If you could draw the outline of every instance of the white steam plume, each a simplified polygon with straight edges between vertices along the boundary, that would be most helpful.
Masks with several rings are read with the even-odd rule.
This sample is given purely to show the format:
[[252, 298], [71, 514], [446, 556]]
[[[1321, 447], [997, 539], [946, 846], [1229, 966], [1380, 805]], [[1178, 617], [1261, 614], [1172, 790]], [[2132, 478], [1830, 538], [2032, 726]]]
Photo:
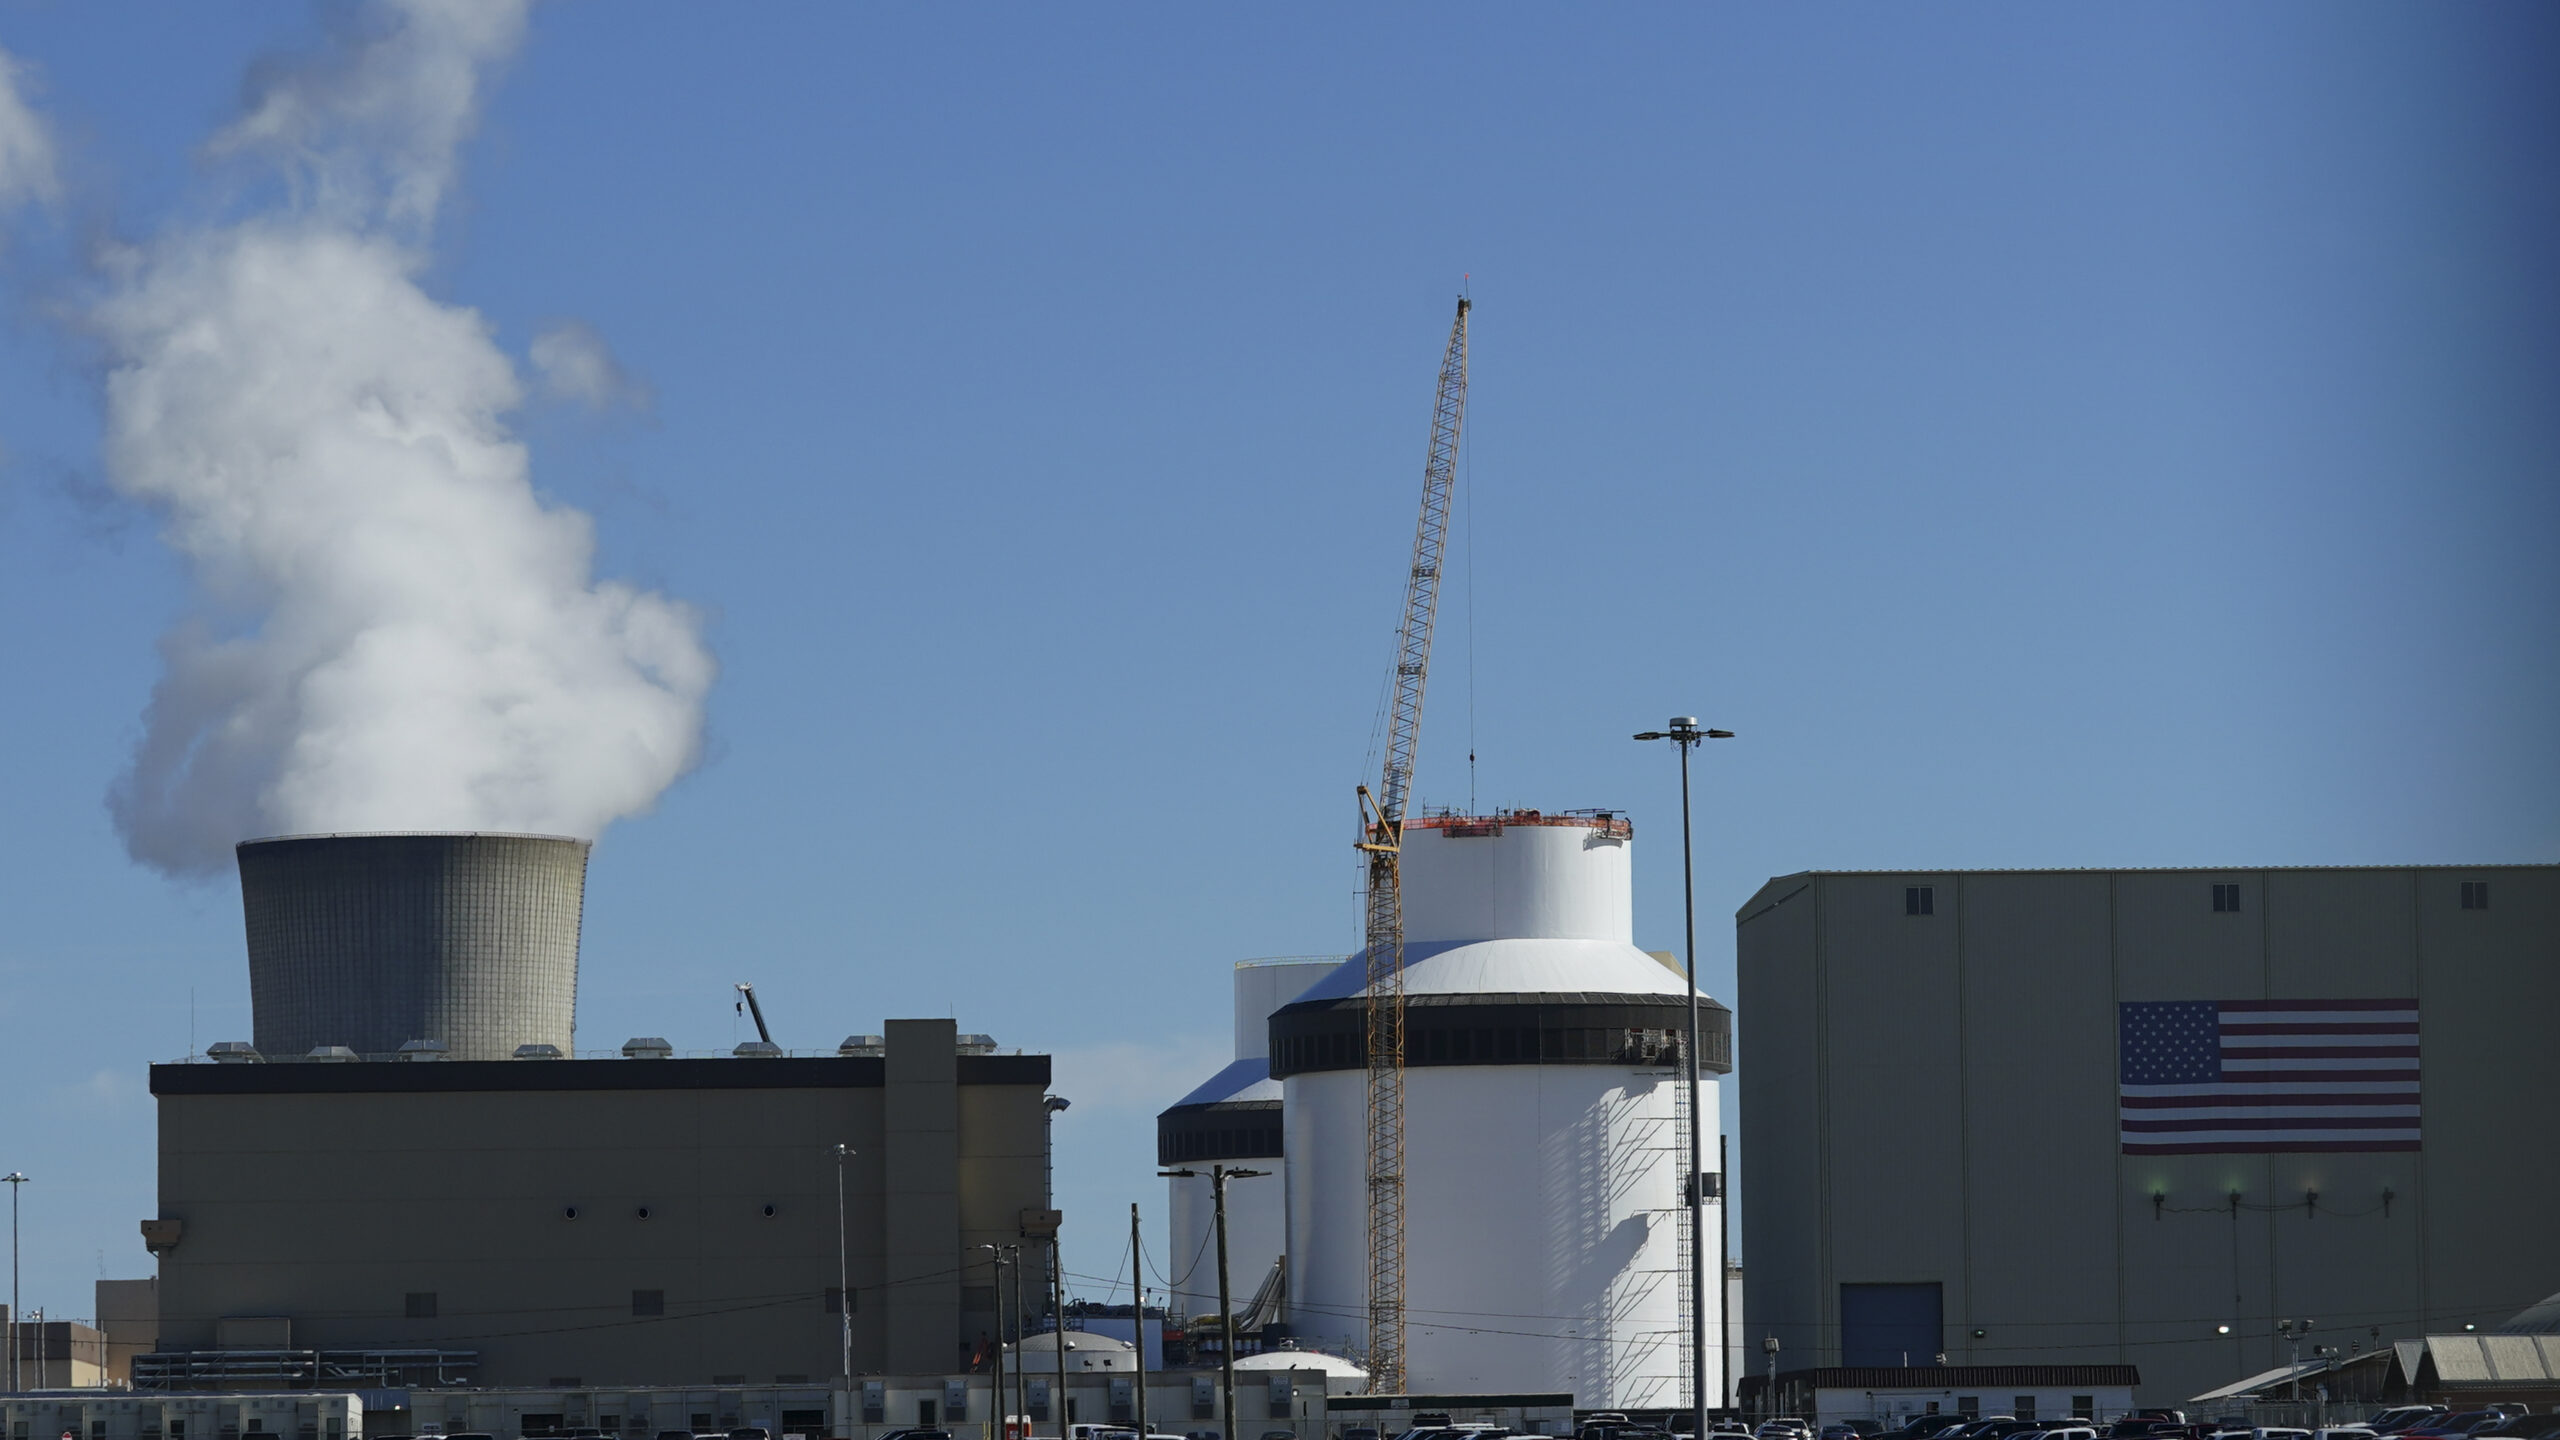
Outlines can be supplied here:
[[690, 608], [592, 575], [591, 522], [535, 498], [525, 453], [504, 422], [524, 397], [516, 370], [476, 312], [435, 301], [418, 286], [422, 241], [474, 118], [482, 76], [522, 35], [523, 7], [494, 0], [404, 0], [315, 62], [267, 76], [214, 152], [280, 157], [298, 198], [277, 213], [165, 237], [117, 257], [91, 319], [107, 351], [105, 461], [111, 484], [162, 514], [164, 538], [191, 563], [199, 604], [161, 641], [165, 664], [132, 766], [109, 800], [135, 858], [176, 873], [222, 868], [235, 840], [264, 834], [379, 829], [505, 829], [592, 836], [613, 819], [643, 810], [696, 760], [712, 665]]
[[48, 128], [24, 96], [25, 68], [15, 57], [0, 50], [0, 208], [12, 209], [26, 201], [52, 201], [59, 193], [53, 138]]

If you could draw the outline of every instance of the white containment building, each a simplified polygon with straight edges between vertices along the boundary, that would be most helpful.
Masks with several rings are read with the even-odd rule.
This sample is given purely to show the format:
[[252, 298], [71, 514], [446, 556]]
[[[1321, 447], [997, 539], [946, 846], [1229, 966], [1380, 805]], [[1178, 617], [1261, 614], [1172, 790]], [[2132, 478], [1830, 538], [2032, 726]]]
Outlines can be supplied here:
[[[1220, 1163], [1268, 1172], [1267, 1178], [1238, 1179], [1228, 1186], [1229, 1267], [1238, 1310], [1243, 1312], [1259, 1294], [1285, 1246], [1282, 1175], [1282, 1086], [1270, 1076], [1267, 1039], [1271, 1014], [1339, 967], [1341, 956], [1249, 960], [1235, 965], [1233, 998], [1234, 1060], [1158, 1116], [1158, 1152], [1161, 1165], [1198, 1170], [1197, 1177], [1168, 1179], [1172, 1314], [1186, 1319], [1216, 1312], [1217, 1290], [1213, 1198], [1209, 1167]], [[1276, 1313], [1253, 1317], [1258, 1325], [1279, 1319]]]
[[[1629, 823], [1607, 812], [1559, 814], [1521, 812], [1408, 820], [1402, 854], [1407, 1014], [1405, 1189], [1407, 1387], [1411, 1393], [1572, 1392], [1581, 1407], [1661, 1408], [1682, 1405], [1688, 1389], [1686, 1214], [1679, 1191], [1686, 1150], [1681, 1054], [1690, 1018], [1681, 976], [1632, 943]], [[1367, 1343], [1366, 958], [1356, 955], [1271, 1019], [1272, 1074], [1283, 1081], [1289, 1323], [1300, 1343], [1358, 1357]], [[1716, 1154], [1718, 1076], [1730, 1071], [1730, 1011], [1702, 1000], [1701, 1088], [1694, 1100], [1708, 1169]], [[1707, 1394], [1721, 1395], [1723, 1342], [1709, 1292]], [[1717, 1271], [1717, 1213], [1707, 1213], [1707, 1270]]]

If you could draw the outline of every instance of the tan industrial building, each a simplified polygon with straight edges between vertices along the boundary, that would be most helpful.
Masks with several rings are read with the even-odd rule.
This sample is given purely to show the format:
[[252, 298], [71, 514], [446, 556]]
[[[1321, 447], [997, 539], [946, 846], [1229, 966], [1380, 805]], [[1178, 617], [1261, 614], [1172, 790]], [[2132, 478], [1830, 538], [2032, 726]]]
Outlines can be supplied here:
[[[665, 1045], [636, 1042], [624, 1059], [250, 1061], [154, 1066], [159, 1115], [159, 1214], [142, 1227], [159, 1260], [157, 1349], [133, 1362], [137, 1383], [175, 1387], [827, 1385], [840, 1373], [839, 1233], [849, 1274], [855, 1373], [935, 1375], [961, 1370], [999, 1324], [984, 1244], [1019, 1244], [1025, 1212], [1047, 1212], [1048, 1056], [971, 1053], [949, 1020], [889, 1021], [884, 1042], [817, 1057], [666, 1058]], [[839, 1144], [846, 1219], [838, 1229]]]
[[1759, 1365], [1774, 1340], [1780, 1368], [2130, 1365], [2140, 1370], [2139, 1404], [2174, 1404], [2329, 1345], [2345, 1356], [2413, 1336], [2489, 1327], [2560, 1286], [2560, 1120], [2560, 866], [1806, 873], [1772, 879], [1737, 913], [1747, 1343]]

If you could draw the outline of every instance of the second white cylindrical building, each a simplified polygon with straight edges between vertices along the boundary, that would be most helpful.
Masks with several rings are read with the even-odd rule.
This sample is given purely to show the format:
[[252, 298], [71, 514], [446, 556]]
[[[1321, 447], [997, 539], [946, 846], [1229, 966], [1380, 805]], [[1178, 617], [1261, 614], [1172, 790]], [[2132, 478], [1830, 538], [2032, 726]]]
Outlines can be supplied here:
[[[1719, 1123], [1716, 1076], [1730, 1071], [1730, 1012], [1704, 999], [1700, 1093], [1682, 1104], [1681, 1054], [1689, 1024], [1688, 989], [1678, 974], [1632, 943], [1629, 825], [1614, 815], [1514, 813], [1408, 821], [1401, 859], [1407, 1007], [1404, 1170], [1407, 1391], [1417, 1393], [1573, 1392], [1582, 1407], [1667, 1409], [1685, 1403], [1685, 1116], [1702, 1116], [1706, 1167], [1713, 1169]], [[1302, 1343], [1359, 1357], [1366, 1343], [1369, 1262], [1365, 956], [1355, 956], [1271, 1019], [1271, 1070], [1284, 1089], [1289, 1324]], [[1707, 1394], [1720, 1396], [1722, 1344], [1710, 1282]], [[1713, 1211], [1709, 1212], [1707, 1271], [1718, 1273]]]
[[1216, 1312], [1217, 1284], [1211, 1166], [1220, 1163], [1265, 1171], [1265, 1177], [1234, 1180], [1228, 1187], [1229, 1268], [1238, 1311], [1248, 1305], [1283, 1251], [1282, 1087], [1269, 1076], [1267, 1040], [1270, 1015], [1337, 967], [1339, 957], [1291, 957], [1244, 961], [1234, 967], [1233, 1014], [1234, 1060], [1158, 1116], [1159, 1163], [1198, 1171], [1197, 1176], [1168, 1180], [1170, 1313], [1180, 1321]]

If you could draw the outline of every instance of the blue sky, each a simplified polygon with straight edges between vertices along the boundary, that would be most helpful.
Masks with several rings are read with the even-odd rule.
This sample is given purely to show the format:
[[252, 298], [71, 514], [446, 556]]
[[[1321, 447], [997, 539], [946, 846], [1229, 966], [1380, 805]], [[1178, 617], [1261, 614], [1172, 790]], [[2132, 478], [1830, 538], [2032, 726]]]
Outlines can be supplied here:
[[[1457, 550], [1425, 725], [1420, 797], [1483, 805], [1623, 806], [1636, 816], [1639, 942], [1678, 943], [1676, 799], [1670, 756], [1625, 737], [1683, 712], [1741, 731], [1702, 768], [1701, 953], [1711, 992], [1731, 995], [1731, 912], [1767, 876], [1807, 868], [2560, 860], [2560, 270], [2560, 14], [2529, 5], [1296, 8], [636, 7], [547, 5], [488, 98], [422, 283], [483, 316], [511, 353], [564, 317], [592, 326], [652, 397], [644, 411], [534, 404], [514, 418], [544, 497], [595, 517], [600, 569], [700, 606], [718, 663], [704, 764], [597, 846], [587, 905], [581, 1043], [731, 1044], [730, 982], [752, 979], [797, 1048], [923, 1014], [1058, 1055], [1070, 1270], [1108, 1273], [1127, 1200], [1161, 1218], [1151, 1116], [1225, 1059], [1228, 962], [1354, 945], [1353, 803], [1392, 634], [1437, 355], [1462, 276], [1478, 305]], [[251, 206], [203, 157], [262, 54], [312, 43], [323, 22], [294, 7], [0, 5], [0, 35], [61, 142], [61, 198], [16, 220], [0, 266], [0, 610], [7, 657], [0, 774], [0, 1167], [27, 1170], [27, 1304], [85, 1315], [93, 1277], [145, 1273], [134, 1223], [154, 1211], [148, 1064], [250, 1029], [234, 887], [173, 882], [128, 860], [102, 799], [129, 756], [188, 574], [101, 476], [98, 354], [75, 318], [101, 246]]]

